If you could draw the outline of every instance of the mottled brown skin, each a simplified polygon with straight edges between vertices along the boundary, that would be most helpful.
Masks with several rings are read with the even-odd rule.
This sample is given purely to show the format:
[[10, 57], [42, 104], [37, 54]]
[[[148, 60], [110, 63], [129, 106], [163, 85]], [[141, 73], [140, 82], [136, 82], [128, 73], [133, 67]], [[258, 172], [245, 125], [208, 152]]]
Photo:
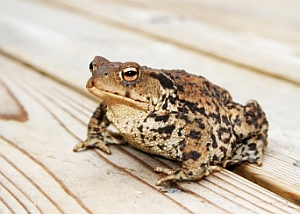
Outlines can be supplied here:
[[[239, 164], [245, 161], [262, 165], [263, 149], [267, 144], [268, 123], [264, 113], [258, 103], [254, 100], [248, 101], [244, 106], [232, 101], [230, 94], [224, 89], [213, 84], [203, 77], [190, 74], [182, 70], [166, 70], [154, 69], [131, 62], [122, 63], [118, 62], [111, 62], [101, 56], [96, 56], [89, 66], [93, 76], [87, 82], [88, 91], [103, 100], [94, 113], [89, 123], [87, 140], [74, 146], [74, 151], [89, 147], [96, 147], [110, 154], [107, 144], [127, 142], [133, 146], [145, 152], [182, 162], [182, 167], [177, 169], [170, 169], [158, 167], [154, 171], [166, 173], [165, 177], [158, 180], [156, 184], [160, 185], [167, 181], [180, 181], [199, 180], [208, 175], [213, 171], [220, 171], [219, 165], [225, 167], [230, 165]], [[114, 134], [106, 128], [112, 123], [118, 129], [119, 135]]]

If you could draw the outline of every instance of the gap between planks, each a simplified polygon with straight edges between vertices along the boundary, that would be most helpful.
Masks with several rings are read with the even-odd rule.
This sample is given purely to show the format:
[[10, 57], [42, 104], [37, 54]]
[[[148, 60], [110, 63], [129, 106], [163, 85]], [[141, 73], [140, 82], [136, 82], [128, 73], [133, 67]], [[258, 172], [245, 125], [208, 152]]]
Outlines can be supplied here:
[[[101, 15], [101, 13], [94, 14], [93, 11], [86, 10], [86, 7], [80, 7], [70, 3], [54, 0], [47, 0], [39, 3], [49, 5], [62, 9], [66, 9], [73, 13], [80, 14], [89, 19], [97, 20], [104, 24], [120, 29], [130, 32], [134, 32], [143, 36], [163, 43], [167, 43], [175, 46], [182, 49], [199, 54], [205, 55], [214, 59], [217, 61], [227, 63], [240, 68], [244, 69], [270, 77], [280, 80], [285, 81], [296, 86], [300, 86], [299, 80], [286, 75], [273, 72], [271, 72], [263, 68], [259, 67], [254, 64], [247, 64], [227, 57], [213, 52], [214, 51], [208, 51], [195, 46], [196, 45], [189, 45], [178, 40], [155, 33], [149, 31], [139, 27], [136, 27], [125, 22], [121, 22], [116, 19], [116, 20], [111, 19], [107, 17]], [[37, 0], [30, 0], [35, 1]]]
[[[223, 188], [216, 190], [209, 190], [216, 185], [216, 184], [221, 185], [222, 181], [224, 178], [221, 172], [220, 174], [211, 176], [211, 177], [206, 179], [202, 181], [204, 182], [207, 180], [210, 184], [206, 184], [187, 183], [179, 184], [179, 186], [182, 186], [181, 189], [188, 194], [190, 194], [191, 200], [196, 202], [195, 200], [199, 197], [207, 201], [207, 197], [212, 197], [213, 198], [208, 199], [213, 201], [216, 200], [216, 196], [217, 196], [221, 198], [220, 191], [220, 190], [224, 191], [222, 195], [224, 195], [222, 200], [227, 200], [225, 195], [229, 195], [226, 197], [232, 198], [233, 196], [237, 200], [228, 202], [229, 207], [225, 208], [228, 212], [232, 203], [237, 203], [241, 205], [244, 204], [245, 208], [252, 209], [256, 210], [257, 212], [262, 211], [269, 211], [283, 213], [289, 210], [288, 212], [294, 212], [296, 207], [290, 204], [283, 201], [283, 200], [276, 199], [275, 200], [276, 196], [271, 194], [267, 197], [268, 194], [261, 188], [259, 188], [261, 193], [263, 194], [262, 198], [261, 199], [259, 199], [264, 201], [265, 206], [261, 207], [255, 207], [256, 205], [251, 202], [247, 202], [247, 201], [249, 197], [244, 195], [243, 199], [237, 199], [241, 196], [239, 195], [235, 195], [235, 193], [232, 197], [233, 192], [230, 191], [231, 187], [227, 187], [230, 189], [224, 189], [225, 186], [226, 188], [226, 181], [223, 185], [222, 183]], [[41, 79], [39, 80], [37, 85], [33, 84], [25, 86], [23, 80], [30, 80], [34, 80], [36, 75], [35, 75], [28, 73], [24, 75], [24, 70], [17, 75], [15, 75], [16, 73], [10, 75], [9, 79], [10, 79], [15, 83], [13, 84], [19, 85], [20, 83], [20, 87], [23, 84], [22, 88], [25, 87], [24, 89], [33, 91], [37, 91], [39, 87], [39, 84], [43, 86], [45, 89], [49, 89], [51, 91], [47, 92], [48, 91], [42, 92], [37, 92], [42, 94], [38, 96], [43, 96], [46, 100], [48, 96], [50, 96], [52, 90], [50, 86], [50, 84], [48, 88], [49, 80], [48, 83]], [[135, 154], [138, 154], [137, 153], [145, 158], [150, 158], [153, 162], [153, 158], [148, 155], [143, 155], [139, 152], [135, 150], [129, 149], [125, 147], [118, 147], [112, 151], [116, 154], [114, 155], [115, 156], [108, 156], [111, 162], [112, 161], [116, 161], [121, 160], [115, 157], [119, 156], [117, 154], [122, 155], [128, 156], [128, 151], [135, 153], [132, 157], [131, 154], [128, 158], [133, 157], [135, 163], [137, 157]], [[215, 195], [215, 196], [211, 196], [212, 192], [204, 197], [200, 196], [204, 193], [203, 192], [199, 190], [200, 186], [202, 186], [202, 188], [207, 188], [206, 192], [207, 191], [211, 191], [216, 193], [212, 194]], [[130, 170], [128, 171], [128, 166], [126, 167], [121, 166], [126, 172], [129, 172], [137, 174], [133, 176], [140, 176], [140, 173], [139, 168], [135, 170]], [[118, 165], [118, 169], [120, 166], [124, 161], [113, 163]], [[249, 187], [250, 187], [249, 192], [253, 186], [250, 182], [246, 182]], [[229, 178], [227, 173], [231, 174], [227, 171], [224, 175], [227, 180]], [[61, 99], [60, 104], [61, 105], [55, 104], [61, 107], [58, 108], [62, 108], [63, 101]], [[250, 192], [252, 196], [253, 197], [257, 197], [255, 193]], [[149, 185], [149, 181], [150, 182], [154, 182], [154, 180], [146, 181], [147, 185]], [[15, 77], [17, 76], [22, 79], [22, 81], [20, 81]], [[246, 192], [244, 193], [242, 189], [239, 190], [244, 194], [250, 194]], [[148, 164], [149, 163], [148, 161], [143, 163], [144, 166]], [[96, 151], [97, 156], [101, 154], [102, 158], [103, 157], [101, 153], [97, 152]], [[20, 69], [16, 68], [18, 69], [11, 69], [18, 71], [22, 70], [24, 69]], [[169, 195], [176, 198], [176, 195], [168, 194]], [[145, 171], [150, 171], [148, 166]], [[217, 177], [216, 181], [213, 181], [215, 176]], [[39, 99], [39, 102], [43, 103], [43, 101]], [[63, 120], [59, 123], [64, 124]], [[131, 169], [133, 167], [132, 163], [130, 166]], [[239, 178], [235, 176], [235, 178], [239, 180]], [[30, 78], [31, 74], [34, 77]], [[50, 94], [48, 95], [46, 96], [45, 92], [46, 93]], [[120, 149], [121, 152], [116, 152]], [[138, 164], [133, 166], [138, 167]], [[76, 154], [79, 155], [85, 155], [83, 154]], [[58, 92], [54, 92], [55, 95]], [[52, 102], [55, 100], [49, 100]], [[154, 166], [153, 166], [149, 168], [154, 168]], [[145, 177], [141, 178], [145, 180]], [[185, 195], [186, 198], [189, 195]], [[71, 113], [73, 116], [76, 115]], [[126, 154], [125, 150], [127, 151], [127, 155]], [[151, 187], [153, 185], [151, 184], [150, 184]], [[51, 169], [47, 169], [48, 171]], [[60, 179], [56, 179], [54, 180], [58, 180]], [[57, 118], [59, 117], [54, 116]], [[37, 78], [38, 79], [42, 77]], [[149, 176], [152, 177], [151, 180], [153, 176]], [[272, 204], [272, 206], [269, 205]], [[24, 76], [22, 77], [23, 74]], [[69, 189], [68, 192], [70, 191]]]
[[[21, 65], [31, 69], [38, 73], [42, 74], [55, 81], [70, 88], [75, 91], [97, 102], [98, 102], [97, 98], [93, 97], [95, 96], [90, 96], [89, 94], [84, 92], [84, 90], [80, 88], [75, 84], [74, 85], [70, 82], [69, 81], [65, 81], [56, 76], [44, 71], [36, 66], [25, 61], [0, 49], [0, 54], [12, 60], [17, 63], [21, 64]], [[285, 186], [278, 186], [278, 188], [271, 188], [267, 179], [263, 176], [259, 176], [255, 179], [254, 177], [249, 175], [249, 173], [241, 173], [241, 170], [236, 170], [236, 172], [240, 175], [255, 182], [268, 189], [270, 189], [276, 193], [283, 196], [289, 200], [297, 204], [300, 204], [299, 201], [298, 197], [295, 197], [294, 193], [292, 193], [296, 191], [290, 191], [290, 188], [285, 188]], [[241, 167], [237, 169], [244, 169], [248, 167], [242, 166]], [[252, 171], [253, 169], [249, 170]]]
[[93, 99], [93, 100], [97, 100], [98, 99], [92, 96], [89, 96], [88, 93], [85, 93], [83, 92], [84, 90], [80, 88], [75, 85], [74, 86], [71, 82], [65, 81], [61, 79], [54, 75], [52, 75], [48, 72], [46, 72], [41, 69], [40, 69], [36, 66], [32, 65], [28, 63], [24, 60], [20, 60], [20, 58], [18, 58], [2, 50], [2, 54], [5, 55], [11, 59], [15, 60], [16, 62], [20, 62], [24, 66], [28, 67], [36, 71], [37, 72], [44, 74], [42, 75], [47, 75], [48, 77], [53, 79], [54, 80], [62, 84], [67, 86], [80, 93]]
[[[63, 84], [69, 86], [72, 84], [66, 84], [66, 82], [62, 80], [58, 79], [54, 76], [48, 75], [47, 73], [48, 77], [54, 78], [53, 79], [57, 81], [58, 81]], [[23, 64], [29, 67], [30, 67], [34, 68], [35, 67], [28, 64], [26, 65], [26, 62]], [[41, 70], [37, 71], [45, 74], [46, 73]], [[81, 92], [82, 90], [81, 89], [77, 92]], [[74, 89], [77, 89], [77, 87], [74, 87]], [[85, 93], [84, 95], [86, 95]]]

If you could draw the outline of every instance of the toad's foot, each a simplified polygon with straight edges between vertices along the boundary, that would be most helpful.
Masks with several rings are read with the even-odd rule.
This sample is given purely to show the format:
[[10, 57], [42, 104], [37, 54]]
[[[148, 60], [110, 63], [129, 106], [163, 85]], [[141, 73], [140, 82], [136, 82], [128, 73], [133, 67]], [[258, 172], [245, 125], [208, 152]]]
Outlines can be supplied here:
[[165, 182], [170, 181], [174, 182], [177, 181], [197, 181], [201, 180], [204, 176], [207, 176], [214, 171], [219, 171], [222, 169], [218, 166], [209, 166], [204, 170], [206, 171], [198, 172], [197, 171], [193, 173], [192, 171], [183, 169], [184, 168], [172, 169], [164, 168], [160, 167], [156, 167], [154, 170], [154, 171], [159, 172], [161, 172], [167, 175], [166, 177], [159, 179], [156, 183], [157, 187], [158, 186]]
[[106, 145], [111, 144], [126, 144], [126, 143], [119, 134], [114, 133], [107, 130], [105, 132], [96, 136], [93, 135], [88, 137], [84, 142], [81, 142], [76, 145], [75, 146], [73, 149], [74, 152], [76, 152], [81, 149], [92, 148], [97, 148], [108, 154], [111, 154], [111, 152], [108, 146]]
[[97, 148], [103, 151], [108, 154], [111, 154], [111, 152], [107, 145], [104, 141], [100, 140], [97, 138], [93, 138], [91, 139], [87, 139], [86, 141], [78, 143], [73, 149], [74, 152], [76, 152], [80, 149], [93, 148]]

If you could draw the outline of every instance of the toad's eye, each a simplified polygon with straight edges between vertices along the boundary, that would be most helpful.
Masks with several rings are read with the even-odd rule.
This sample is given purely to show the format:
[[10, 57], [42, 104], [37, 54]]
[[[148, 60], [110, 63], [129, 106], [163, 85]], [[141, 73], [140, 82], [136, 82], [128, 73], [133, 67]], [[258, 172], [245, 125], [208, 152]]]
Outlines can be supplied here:
[[139, 76], [140, 74], [138, 69], [134, 67], [126, 67], [128, 68], [124, 68], [121, 72], [122, 76], [122, 78], [125, 82], [129, 84], [132, 83], [132, 84], [136, 82], [139, 78]]
[[89, 69], [91, 73], [95, 72], [97, 69], [97, 67], [92, 61], [89, 65]]

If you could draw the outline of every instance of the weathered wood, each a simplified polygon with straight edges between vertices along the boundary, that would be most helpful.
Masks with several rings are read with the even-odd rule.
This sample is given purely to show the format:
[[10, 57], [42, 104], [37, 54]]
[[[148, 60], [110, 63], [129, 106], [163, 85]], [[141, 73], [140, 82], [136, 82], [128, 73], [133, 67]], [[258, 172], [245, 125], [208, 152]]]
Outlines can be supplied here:
[[[84, 138], [89, 116], [96, 104], [84, 97], [42, 76], [4, 58], [0, 56], [1, 73], [0, 81], [1, 91], [1, 97], [8, 97], [0, 105], [16, 107], [10, 114], [15, 116], [0, 120], [0, 158], [1, 172], [0, 177], [2, 206], [15, 213], [55, 213], [59, 212], [70, 213], [78, 213], [121, 212], [125, 209], [131, 212], [138, 212], [143, 209], [153, 212], [162, 212], [166, 210], [173, 213], [197, 213], [203, 210], [208, 210], [212, 213], [223, 213], [227, 212], [238, 213], [266, 212], [279, 213], [297, 213], [296, 206], [224, 169], [221, 173], [216, 173], [199, 183], [180, 183], [174, 186], [173, 192], [165, 193], [155, 186], [155, 182], [159, 175], [152, 170], [157, 165], [163, 165], [174, 166], [175, 163], [148, 155], [127, 146], [111, 146], [113, 155], [106, 155], [99, 151], [91, 150], [79, 153], [73, 153], [72, 148], [79, 140]], [[22, 119], [24, 114], [26, 112], [27, 120]], [[1, 110], [3, 116], [5, 111]]]
[[[86, 124], [96, 104], [71, 92], [58, 93], [62, 90], [53, 82], [33, 76], [27, 80], [26, 75], [16, 72], [27, 66], [58, 80], [78, 91], [83, 92], [85, 83], [90, 74], [87, 68], [94, 55], [100, 54], [112, 60], [133, 60], [145, 65], [168, 68], [181, 68], [202, 75], [228, 89], [237, 101], [254, 98], [259, 100], [267, 114], [270, 124], [270, 143], [266, 150], [263, 167], [244, 164], [234, 171], [295, 203], [299, 204], [300, 180], [300, 168], [292, 164], [300, 158], [299, 130], [300, 120], [297, 110], [300, 103], [298, 80], [299, 74], [299, 66], [293, 55], [287, 54], [281, 58], [282, 52], [297, 52], [299, 43], [294, 34], [281, 40], [271, 36], [269, 40], [251, 35], [250, 42], [260, 41], [261, 46], [252, 49], [241, 44], [248, 39], [243, 33], [235, 33], [224, 25], [220, 29], [216, 24], [216, 18], [208, 17], [209, 25], [203, 24], [202, 16], [193, 15], [193, 23], [188, 19], [182, 23], [177, 18], [176, 8], [194, 11], [189, 5], [181, 5], [177, 2], [166, 16], [166, 5], [163, 1], [159, 9], [143, 2], [141, 6], [128, 5], [115, 1], [85, 2], [67, 1], [51, 4], [49, 2], [2, 0], [0, 18], [0, 52], [25, 64], [16, 68], [7, 61], [1, 62], [1, 72], [6, 72], [1, 79], [1, 102], [6, 101], [9, 105], [1, 105], [0, 116], [7, 120], [0, 125], [5, 135], [1, 140], [1, 186], [0, 208], [4, 210], [37, 210], [43, 212], [49, 207], [50, 211], [73, 211], [79, 206], [79, 210], [87, 211], [92, 210], [102, 211], [114, 206], [115, 201], [124, 201], [122, 194], [128, 194], [128, 201], [133, 202], [139, 196], [138, 203], [145, 204], [147, 198], [159, 195], [153, 202], [159, 201], [157, 210], [173, 205], [178, 212], [204, 210], [234, 212], [230, 208], [252, 209], [258, 212], [282, 212], [284, 201], [227, 171], [216, 173], [198, 184], [190, 183], [180, 184], [179, 189], [188, 193], [163, 196], [153, 185], [158, 176], [151, 169], [163, 161], [136, 152], [129, 147], [112, 147], [114, 155], [106, 156], [99, 152], [90, 151], [77, 154], [68, 153], [75, 143], [85, 136]], [[293, 79], [294, 84], [254, 73], [253, 71], [273, 72], [274, 65], [278, 67], [273, 76], [279, 72], [283, 79]], [[40, 170], [44, 171], [45, 181], [32, 180], [27, 174], [36, 176]], [[113, 188], [117, 182], [127, 190], [111, 193], [108, 187]], [[69, 178], [64, 183], [65, 174], [86, 173], [86, 176]], [[222, 44], [217, 43], [209, 53], [206, 49], [217, 39], [213, 34], [217, 34]], [[192, 49], [186, 38], [202, 44]], [[19, 180], [10, 180], [17, 176], [23, 178], [16, 189], [13, 184]], [[11, 156], [3, 152], [8, 148], [18, 150]], [[249, 65], [248, 57], [254, 57], [259, 62]], [[31, 114], [26, 114], [18, 103], [26, 106], [26, 110], [31, 109]], [[74, 208], [60, 207], [69, 201]], [[239, 12], [231, 14], [237, 20], [241, 19]], [[259, 59], [266, 50], [269, 59]], [[148, 20], [158, 18], [163, 17], [157, 24]], [[33, 206], [35, 198], [40, 198], [37, 208]], [[254, 13], [249, 10], [249, 27]], [[100, 193], [88, 193], [93, 189], [102, 189]], [[172, 38], [164, 39], [167, 33], [173, 32]], [[298, 32], [293, 27], [287, 26], [289, 32]], [[103, 175], [101, 169], [110, 171], [110, 175]], [[91, 165], [101, 162], [100, 165], [83, 167], [83, 163]], [[225, 56], [227, 61], [220, 62], [217, 58]], [[247, 10], [240, 5], [234, 11]], [[275, 31], [277, 22], [270, 22]], [[294, 42], [292, 47], [288, 45], [287, 40]], [[32, 171], [27, 167], [32, 165], [36, 167]], [[233, 50], [232, 54], [225, 55], [228, 50]], [[264, 204], [274, 204], [274, 209]], [[13, 162], [23, 155], [20, 162]], [[292, 13], [291, 17], [297, 17], [297, 13]], [[287, 208], [288, 213], [296, 210]], [[271, 44], [278, 44], [277, 50]], [[57, 187], [59, 192], [52, 193]], [[7, 111], [19, 113], [13, 115]], [[175, 163], [167, 162], [171, 167]], [[246, 27], [240, 29], [247, 32]], [[292, 71], [292, 75], [284, 71]], [[234, 39], [241, 43], [237, 45]], [[238, 62], [238, 66], [231, 62]], [[169, 45], [161, 41], [173, 44]], [[105, 180], [109, 183], [100, 182]], [[297, 207], [289, 204], [293, 208]]]
[[47, 2], [55, 2], [56, 6], [64, 6], [79, 13], [104, 23], [129, 31], [134, 31], [146, 37], [173, 44], [182, 48], [200, 53], [238, 65], [243, 67], [247, 67], [255, 71], [285, 79], [300, 85], [300, 62], [299, 58], [300, 48], [300, 31], [298, 25], [300, 18], [300, 4], [298, 0], [278, 1], [274, 4], [271, 0], [262, 2], [252, 1], [246, 3], [235, 1], [225, 1], [215, 0], [210, 2], [204, 1], [182, 1], [178, 0], [154, 1], [129, 0], [125, 1], [80, 1], [68, 0], [63, 2], [56, 0], [48, 0]]

